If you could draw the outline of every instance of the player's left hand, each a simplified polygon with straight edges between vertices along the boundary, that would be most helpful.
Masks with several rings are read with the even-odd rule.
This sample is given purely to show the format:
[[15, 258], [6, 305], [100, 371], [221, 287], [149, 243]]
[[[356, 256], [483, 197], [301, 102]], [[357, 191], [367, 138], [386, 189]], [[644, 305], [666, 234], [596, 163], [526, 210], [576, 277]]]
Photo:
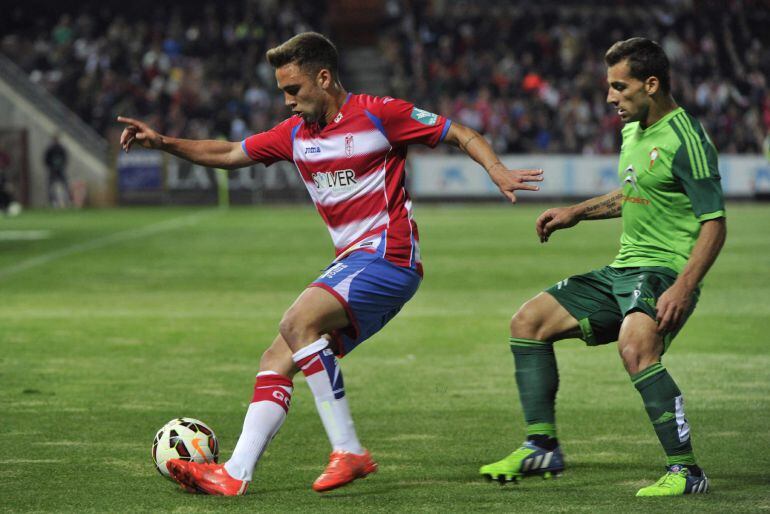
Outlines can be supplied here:
[[675, 331], [681, 324], [684, 316], [691, 308], [693, 292], [685, 287], [678, 285], [675, 282], [671, 287], [664, 292], [659, 298], [657, 302], [657, 315], [656, 320], [658, 324], [658, 333], [663, 334]]
[[501, 165], [490, 168], [489, 172], [492, 179], [501, 191], [512, 203], [516, 202], [515, 190], [528, 190], [535, 191], [539, 190], [539, 186], [528, 183], [531, 182], [541, 182], [543, 179], [543, 169], [520, 169], [510, 170]]

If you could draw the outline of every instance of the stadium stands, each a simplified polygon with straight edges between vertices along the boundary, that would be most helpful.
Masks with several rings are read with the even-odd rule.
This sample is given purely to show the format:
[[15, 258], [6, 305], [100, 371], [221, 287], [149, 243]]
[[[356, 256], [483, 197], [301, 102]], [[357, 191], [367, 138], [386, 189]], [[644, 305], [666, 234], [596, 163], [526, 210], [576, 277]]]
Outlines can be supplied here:
[[103, 135], [112, 124], [117, 114], [143, 117], [164, 133], [195, 138], [220, 137], [239, 139], [252, 132], [269, 128], [275, 120], [285, 118], [286, 110], [276, 92], [272, 72], [264, 58], [264, 51], [296, 33], [307, 30], [323, 30], [323, 26], [311, 25], [308, 20], [321, 18], [322, 3], [261, 2], [244, 1], [220, 7], [211, 2], [198, 9], [157, 6], [144, 12], [129, 13], [112, 1], [97, 9], [90, 6], [61, 15], [53, 22], [25, 23], [24, 13], [16, 31], [5, 34], [0, 41], [0, 50], [28, 72], [30, 79], [43, 85]]
[[[770, 13], [743, 2], [696, 2], [673, 0], [652, 9], [620, 1], [619, 6], [581, 6], [580, 2], [541, 1], [536, 8], [515, 2], [385, 0], [378, 48], [384, 59], [388, 92], [415, 102], [484, 132], [500, 153], [611, 153], [617, 150], [620, 120], [605, 106], [603, 52], [615, 40], [641, 34], [660, 40], [673, 61], [675, 96], [705, 124], [721, 153], [758, 153], [770, 125], [770, 46], [759, 42], [770, 21]], [[235, 140], [269, 127], [287, 115], [263, 52], [295, 33], [306, 30], [330, 31], [325, 22], [325, 2], [245, 1], [222, 8], [210, 3], [195, 9], [157, 8], [142, 15], [128, 14], [114, 3], [76, 8], [49, 23], [17, 23], [0, 38], [0, 50], [103, 135], [118, 113], [143, 117], [164, 132], [193, 138], [224, 137]]]
[[758, 153], [764, 136], [770, 128], [770, 45], [760, 43], [770, 23], [770, 10], [760, 2], [672, 1], [650, 4], [623, 2], [567, 2], [539, 1], [535, 7], [522, 7], [525, 3], [476, 0], [452, 2], [412, 2], [408, 8], [391, 1], [393, 24], [380, 45], [389, 62], [390, 87], [394, 95], [407, 96], [427, 107], [486, 133], [500, 152], [612, 153], [617, 149], [620, 119], [606, 107], [603, 91], [606, 87], [603, 53], [614, 41], [642, 34], [661, 42], [672, 61], [673, 88], [676, 98], [703, 122], [721, 153]]

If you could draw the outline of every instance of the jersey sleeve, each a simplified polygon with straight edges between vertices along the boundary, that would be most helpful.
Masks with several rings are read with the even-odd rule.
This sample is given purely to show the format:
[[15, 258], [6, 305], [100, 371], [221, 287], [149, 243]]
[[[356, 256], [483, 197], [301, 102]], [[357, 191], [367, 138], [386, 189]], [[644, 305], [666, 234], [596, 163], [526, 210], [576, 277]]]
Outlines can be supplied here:
[[242, 148], [245, 154], [253, 161], [262, 163], [268, 166], [279, 161], [293, 161], [293, 153], [292, 149], [293, 137], [300, 125], [301, 121], [294, 117], [286, 120], [267, 131], [252, 135], [242, 141]]
[[451, 121], [439, 115], [423, 110], [404, 100], [387, 97], [378, 98], [370, 104], [367, 113], [380, 131], [384, 133], [390, 143], [395, 146], [414, 144], [422, 144], [434, 147], [443, 140], [451, 125]]
[[685, 192], [692, 204], [695, 215], [700, 222], [725, 216], [725, 211], [723, 195], [718, 168], [718, 160], [716, 150], [708, 140], [693, 137], [682, 143], [674, 157], [672, 168], [672, 172], [682, 185]]

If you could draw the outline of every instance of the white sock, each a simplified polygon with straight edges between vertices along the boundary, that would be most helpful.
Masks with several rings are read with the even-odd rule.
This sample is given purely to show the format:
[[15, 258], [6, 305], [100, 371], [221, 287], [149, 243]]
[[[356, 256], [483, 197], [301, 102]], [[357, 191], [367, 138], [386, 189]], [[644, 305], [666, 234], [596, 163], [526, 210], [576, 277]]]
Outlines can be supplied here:
[[315, 398], [316, 406], [334, 451], [346, 451], [356, 454], [363, 454], [364, 450], [357, 437], [345, 393], [341, 370], [338, 362], [332, 350], [327, 348], [328, 344], [327, 340], [322, 338], [294, 354], [293, 359], [305, 376], [308, 384]]
[[256, 464], [267, 446], [281, 427], [286, 417], [290, 403], [293, 387], [291, 379], [271, 371], [258, 373], [254, 391], [254, 395], [245, 417], [241, 434], [231, 457], [224, 465], [225, 469], [230, 476], [240, 480], [251, 481]]

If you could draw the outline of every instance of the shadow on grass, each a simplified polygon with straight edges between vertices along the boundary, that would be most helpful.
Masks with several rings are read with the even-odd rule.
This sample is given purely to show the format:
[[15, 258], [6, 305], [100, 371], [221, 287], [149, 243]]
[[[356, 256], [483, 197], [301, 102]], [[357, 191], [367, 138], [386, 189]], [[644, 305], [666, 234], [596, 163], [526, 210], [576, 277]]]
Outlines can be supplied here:
[[707, 473], [712, 483], [712, 487], [717, 490], [722, 489], [731, 491], [742, 490], [748, 490], [758, 486], [764, 486], [763, 492], [767, 494], [769, 490], [766, 488], [770, 487], [770, 476], [766, 475], [757, 475], [756, 473], [740, 472], [731, 472], [728, 474], [721, 474]]
[[395, 493], [409, 489], [415, 489], [426, 486], [418, 482], [412, 483], [401, 483], [379, 484], [365, 490], [352, 488], [348, 489], [340, 489], [318, 495], [324, 501], [332, 501], [336, 499], [351, 498], [382, 496], [391, 496]]

